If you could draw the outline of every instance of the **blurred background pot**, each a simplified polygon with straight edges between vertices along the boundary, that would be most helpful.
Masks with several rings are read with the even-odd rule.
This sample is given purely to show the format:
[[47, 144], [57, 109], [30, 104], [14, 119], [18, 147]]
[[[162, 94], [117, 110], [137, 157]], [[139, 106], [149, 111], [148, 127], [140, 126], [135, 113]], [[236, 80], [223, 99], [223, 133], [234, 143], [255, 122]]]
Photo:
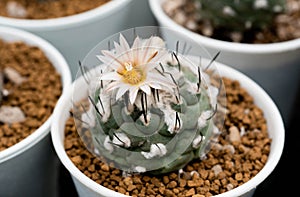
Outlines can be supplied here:
[[[5, 197], [26, 196], [47, 196], [51, 197], [55, 196], [58, 176], [58, 168], [59, 162], [52, 145], [50, 135], [50, 126], [52, 119], [52, 114], [39, 128], [30, 135], [18, 143], [0, 152], [0, 195]], [[31, 46], [35, 46], [42, 50], [58, 72], [61, 76], [63, 91], [71, 84], [72, 80], [70, 71], [67, 62], [58, 50], [48, 42], [43, 39], [23, 30], [7, 27], [0, 27], [0, 38], [7, 42], [21, 41]]]
[[92, 10], [91, 10], [78, 14], [64, 17], [48, 19], [19, 19], [0, 16], [0, 25], [3, 25], [17, 28], [25, 30], [35, 34], [47, 40], [55, 46], [63, 55], [67, 61], [70, 67], [72, 75], [73, 77], [75, 75], [78, 69], [78, 61], [82, 60], [82, 54], [86, 54], [94, 45], [95, 41], [103, 39], [112, 34], [120, 31], [128, 26], [129, 24], [128, 18], [130, 13], [129, 9], [131, 0], [112, 0]]
[[[210, 38], [193, 32], [178, 24], [165, 13], [162, 7], [163, 0], [149, 0], [150, 7], [160, 26], [167, 27], [175, 29], [189, 38], [193, 38], [197, 43], [203, 45], [208, 50], [209, 54], [213, 55], [220, 51], [221, 52], [218, 58], [218, 61], [230, 66], [244, 73], [249, 76], [267, 91], [277, 105], [286, 123], [290, 122], [291, 117], [291, 112], [295, 102], [297, 90], [299, 89], [300, 71], [299, 63], [300, 59], [300, 39], [269, 44], [245, 44], [219, 40]], [[167, 35], [164, 39], [168, 42], [172, 43], [176, 42], [176, 38]]]

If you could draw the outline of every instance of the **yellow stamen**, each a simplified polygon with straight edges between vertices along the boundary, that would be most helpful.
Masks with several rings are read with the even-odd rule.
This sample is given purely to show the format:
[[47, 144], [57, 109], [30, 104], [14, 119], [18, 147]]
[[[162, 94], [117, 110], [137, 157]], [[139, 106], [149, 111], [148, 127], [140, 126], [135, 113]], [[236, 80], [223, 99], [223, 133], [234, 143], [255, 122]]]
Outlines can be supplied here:
[[120, 72], [118, 72], [121, 76], [122, 74], [123, 80], [124, 82], [132, 85], [136, 85], [140, 83], [145, 80], [146, 76], [146, 74], [140, 68], [136, 67], [135, 67], [130, 63], [125, 63], [124, 65], [125, 69]]

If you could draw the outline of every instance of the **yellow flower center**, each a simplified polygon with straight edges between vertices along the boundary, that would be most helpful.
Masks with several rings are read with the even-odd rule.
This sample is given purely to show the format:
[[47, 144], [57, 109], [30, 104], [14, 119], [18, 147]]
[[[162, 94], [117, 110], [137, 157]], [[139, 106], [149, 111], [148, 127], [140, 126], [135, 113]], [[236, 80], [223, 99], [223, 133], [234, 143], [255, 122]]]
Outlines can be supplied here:
[[136, 85], [140, 83], [145, 80], [146, 76], [146, 75], [143, 71], [143, 70], [137, 67], [132, 65], [132, 63], [125, 63], [124, 65], [125, 69], [118, 73], [121, 75], [122, 75], [123, 79], [124, 82], [132, 85]]

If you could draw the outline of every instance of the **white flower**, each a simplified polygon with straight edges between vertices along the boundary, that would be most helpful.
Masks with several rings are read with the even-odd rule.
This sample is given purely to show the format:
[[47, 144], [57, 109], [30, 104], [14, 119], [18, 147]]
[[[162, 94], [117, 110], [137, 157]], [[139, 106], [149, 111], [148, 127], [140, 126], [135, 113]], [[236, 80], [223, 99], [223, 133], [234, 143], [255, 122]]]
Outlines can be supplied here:
[[161, 143], [156, 143], [158, 144], [152, 144], [150, 148], [150, 152], [146, 152], [142, 151], [141, 153], [146, 159], [150, 159], [157, 156], [161, 157], [165, 155], [167, 152], [166, 146], [165, 145]]
[[111, 51], [103, 50], [102, 53], [105, 56], [97, 56], [106, 66], [110, 67], [111, 71], [103, 74], [100, 78], [100, 80], [114, 81], [105, 87], [107, 92], [117, 89], [116, 100], [120, 99], [128, 90], [129, 94], [129, 99], [132, 104], [134, 103], [140, 89], [148, 95], [151, 95], [151, 88], [160, 89], [163, 87], [169, 88], [175, 86], [170, 79], [165, 76], [159, 74], [155, 69], [159, 64], [160, 61], [166, 56], [167, 52], [164, 41], [158, 37], [151, 37], [145, 40], [142, 40], [137, 36], [131, 48], [123, 36], [121, 34], [120, 37], [119, 44], [114, 42], [115, 50]]

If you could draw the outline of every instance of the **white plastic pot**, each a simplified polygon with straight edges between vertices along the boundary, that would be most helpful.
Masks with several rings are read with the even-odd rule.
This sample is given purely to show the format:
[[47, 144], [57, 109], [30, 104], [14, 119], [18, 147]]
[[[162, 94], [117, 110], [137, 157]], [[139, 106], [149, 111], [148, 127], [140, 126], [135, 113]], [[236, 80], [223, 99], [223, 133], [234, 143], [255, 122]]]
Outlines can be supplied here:
[[[216, 196], [221, 197], [228, 197], [239, 196], [248, 197], [252, 196], [256, 188], [262, 181], [268, 177], [278, 163], [282, 153], [284, 145], [285, 132], [282, 118], [275, 104], [264, 90], [252, 80], [238, 71], [223, 64], [216, 63], [216, 66], [221, 75], [239, 81], [244, 88], [248, 91], [250, 95], [254, 97], [255, 103], [263, 110], [267, 123], [269, 134], [272, 139], [271, 149], [268, 160], [264, 167], [257, 175], [247, 182], [240, 186], [232, 190]], [[106, 196], [107, 197], [125, 197], [125, 195], [118, 193], [98, 184], [83, 174], [72, 162], [66, 153], [64, 146], [65, 131], [65, 125], [66, 121], [69, 117], [69, 111], [72, 107], [72, 103], [88, 97], [82, 92], [87, 92], [87, 84], [82, 76], [74, 81], [72, 86], [69, 90], [59, 101], [54, 111], [54, 116], [51, 128], [52, 141], [57, 154], [60, 160], [71, 175], [72, 178], [79, 196], [83, 197], [87, 196], [92, 197]]]
[[[203, 45], [213, 57], [219, 50], [221, 53], [217, 60], [225, 64], [233, 67], [249, 76], [264, 88], [270, 95], [276, 103], [282, 114], [285, 122], [289, 122], [294, 102], [295, 102], [297, 90], [300, 88], [298, 84], [300, 83], [300, 68], [299, 64], [300, 60], [300, 39], [291, 40], [279, 43], [265, 44], [246, 44], [223, 41], [210, 38], [193, 32], [173, 21], [163, 10], [161, 5], [165, 0], [148, 0], [151, 9], [160, 26], [169, 28], [177, 31], [189, 38], [194, 39], [199, 44]], [[165, 39], [170, 42], [176, 42], [173, 37], [166, 36]]]
[[[50, 126], [52, 119], [52, 114], [39, 128], [30, 135], [18, 143], [0, 152], [0, 196], [10, 197], [23, 196], [45, 196], [54, 197], [57, 190], [57, 184], [59, 161], [53, 148], [50, 136]], [[71, 73], [65, 59], [57, 49], [48, 42], [37, 36], [25, 31], [7, 27], [0, 27], [0, 38], [8, 42], [21, 41], [32, 46], [36, 46], [42, 50], [61, 76], [63, 91], [64, 93], [67, 87], [72, 83]]]
[[51, 19], [32, 20], [11, 18], [7, 17], [0, 17], [0, 25], [3, 25], [22, 29], [36, 34], [52, 43], [65, 57], [71, 69], [72, 76], [74, 77], [78, 70], [78, 62], [83, 59], [82, 54], [88, 53], [94, 45], [108, 36], [114, 33], [116, 33], [122, 30], [128, 26], [129, 9], [131, 0], [111, 0], [111, 1], [97, 8], [78, 14], [70, 16]]

